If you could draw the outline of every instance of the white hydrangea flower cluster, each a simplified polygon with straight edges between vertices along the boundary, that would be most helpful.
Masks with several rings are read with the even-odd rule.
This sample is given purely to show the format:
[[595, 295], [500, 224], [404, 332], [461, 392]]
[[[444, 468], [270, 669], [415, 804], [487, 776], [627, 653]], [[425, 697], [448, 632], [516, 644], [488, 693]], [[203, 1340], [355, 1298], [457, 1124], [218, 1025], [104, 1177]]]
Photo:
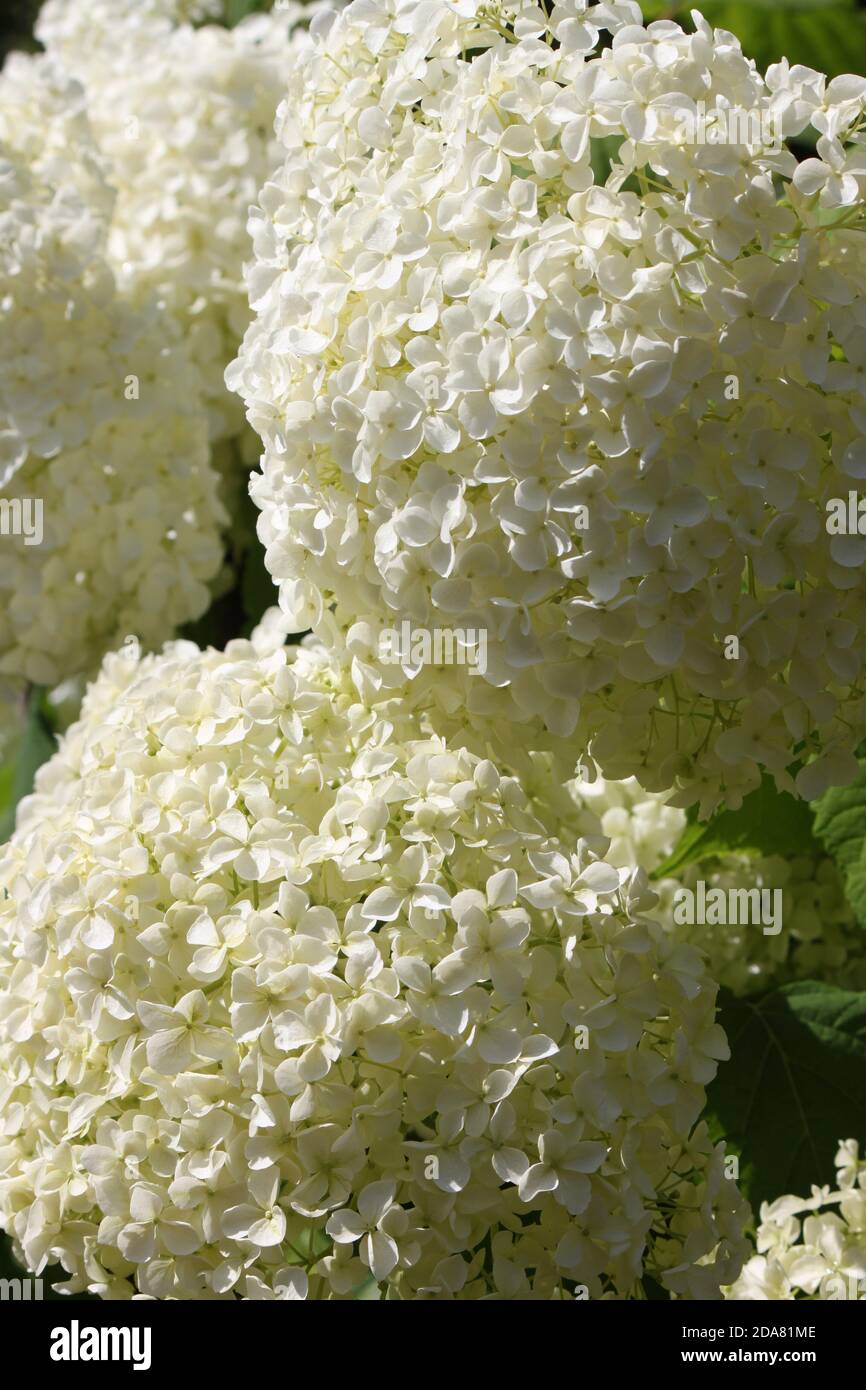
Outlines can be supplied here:
[[[284, 160], [264, 188], [251, 222], [256, 254], [248, 285], [256, 318], [228, 375], [266, 449], [254, 489], [270, 569], [299, 628], [318, 625], [331, 605], [356, 655], [385, 686], [412, 677], [418, 699], [485, 722], [491, 740], [523, 721], [534, 747], [548, 736], [591, 751], [607, 777], [632, 776], [708, 813], [721, 801], [735, 807], [765, 771], [806, 798], [855, 774], [851, 726], [863, 727], [864, 540], [826, 534], [824, 506], [866, 477], [863, 201], [866, 183], [863, 123], [866, 81], [777, 63], [762, 77], [731, 35], [696, 17], [693, 35], [665, 20], [643, 27], [637, 3], [558, 0], [550, 10], [517, 0], [356, 0], [338, 15], [314, 20], [278, 120]], [[487, 631], [486, 671], [385, 666], [377, 660], [379, 631], [405, 619], [418, 627]], [[755, 118], [739, 144], [690, 142], [700, 103]], [[811, 124], [821, 133], [817, 159], [799, 165], [772, 127], [792, 138]], [[609, 178], [595, 183], [592, 162], [604, 139], [622, 141]], [[739, 660], [726, 659], [729, 636], [739, 639]]]
[[[730, 853], [705, 857], [652, 884], [660, 900], [651, 914], [676, 936], [704, 952], [712, 979], [740, 996], [798, 980], [817, 979], [848, 989], [866, 989], [866, 947], [833, 860], [824, 854], [791, 856]], [[606, 859], [618, 867], [641, 866], [650, 875], [672, 854], [686, 826], [685, 813], [666, 804], [663, 795], [644, 792], [634, 779], [614, 784], [600, 779], [573, 789], [582, 812], [579, 824], [584, 835], [600, 834], [611, 841]], [[674, 918], [675, 894], [682, 888], [695, 889], [699, 880], [711, 889], [769, 888], [783, 891], [783, 924], [778, 935], [766, 935], [755, 925], [677, 925]]]
[[109, 243], [109, 256], [124, 288], [153, 293], [183, 326], [188, 350], [202, 375], [212, 439], [236, 436], [243, 428], [242, 405], [225, 389], [224, 374], [250, 319], [242, 269], [251, 252], [246, 216], [277, 157], [273, 115], [284, 93], [291, 49], [305, 34], [297, 25], [309, 12], [298, 2], [246, 20], [230, 30], [210, 24], [198, 29], [185, 20], [220, 17], [221, 5], [195, 6], [127, 0], [48, 0], [37, 22], [38, 38], [84, 85], [92, 126], [117, 196]]
[[371, 1277], [389, 1299], [638, 1297], [645, 1273], [680, 1297], [714, 1297], [740, 1273], [747, 1210], [698, 1118], [726, 1041], [714, 1018], [715, 989], [694, 949], [673, 940], [647, 915], [655, 900], [643, 875], [607, 864], [602, 840], [560, 844], [517, 779], [425, 728], [400, 700], [371, 708], [324, 648], [282, 646], [284, 631], [272, 615], [250, 642], [233, 641], [224, 653], [175, 642], [158, 657], [109, 656], [56, 756], [42, 768], [0, 864], [0, 1112], [0, 1220], [31, 1270], [59, 1259], [71, 1276], [69, 1287], [110, 1297], [344, 1299]]
[[[0, 249], [4, 296], [0, 303], [4, 325], [8, 324], [10, 310], [4, 297], [13, 276], [19, 287], [28, 268], [34, 285], [40, 282], [32, 264], [25, 264], [40, 244], [50, 244], [50, 237], [39, 229], [36, 207], [28, 214], [23, 200], [30, 191], [36, 204], [53, 205], [55, 252], [60, 270], [71, 280], [70, 266], [92, 273], [111, 210], [112, 197], [94, 148], [80, 87], [52, 64], [42, 63], [33, 82], [29, 58], [12, 54], [0, 74], [0, 175], [3, 191]], [[38, 451], [43, 446], [40, 435], [47, 434], [46, 445], [53, 441], [52, 416], [63, 408], [55, 390], [54, 401], [41, 403], [44, 419], [40, 421], [33, 383], [33, 364], [28, 360], [16, 371], [16, 355], [23, 345], [12, 342], [8, 330], [0, 338], [0, 487], [4, 486], [25, 461], [33, 440]], [[22, 400], [29, 387], [34, 398]]]
[[611, 840], [607, 858], [618, 867], [641, 866], [650, 875], [672, 854], [688, 823], [685, 812], [669, 804], [663, 794], [645, 791], [635, 778], [613, 781], [597, 777], [570, 784], [569, 789], [583, 817], [581, 825], [584, 834], [601, 834]]
[[209, 465], [206, 424], [193, 371], [183, 351], [179, 329], [146, 303], [133, 303], [119, 293], [104, 252], [112, 195], [100, 177], [98, 153], [89, 138], [81, 91], [48, 60], [12, 59], [0, 75], [0, 491], [5, 520], [0, 543], [0, 679], [48, 684], [97, 665], [105, 650], [131, 632], [146, 644], [159, 645], [179, 624], [199, 616], [209, 604], [208, 584], [221, 565], [220, 527], [226, 519], [217, 497], [217, 476]]
[[41, 9], [37, 23], [37, 37], [44, 43], [47, 39], [54, 45], [68, 45], [70, 51], [80, 50], [83, 27], [86, 18], [96, 43], [106, 43], [120, 15], [125, 23], [141, 25], [143, 32], [162, 21], [165, 33], [180, 23], [196, 24], [220, 20], [224, 9], [223, 0], [135, 0], [134, 4], [124, 0], [89, 0], [85, 8], [78, 0], [46, 0]]
[[835, 1160], [837, 1190], [813, 1187], [809, 1200], [790, 1195], [762, 1205], [756, 1245], [758, 1253], [748, 1261], [739, 1279], [724, 1294], [733, 1301], [768, 1301], [795, 1300], [818, 1301], [866, 1300], [866, 1161], [860, 1158], [857, 1140], [841, 1141]]
[[[115, 194], [107, 180], [104, 160], [96, 148], [82, 86], [53, 58], [13, 52], [7, 56], [0, 72], [0, 139], [25, 163], [32, 179], [78, 198], [81, 218], [93, 218], [92, 242], [104, 237], [113, 212]], [[83, 236], [79, 245], [87, 245]]]

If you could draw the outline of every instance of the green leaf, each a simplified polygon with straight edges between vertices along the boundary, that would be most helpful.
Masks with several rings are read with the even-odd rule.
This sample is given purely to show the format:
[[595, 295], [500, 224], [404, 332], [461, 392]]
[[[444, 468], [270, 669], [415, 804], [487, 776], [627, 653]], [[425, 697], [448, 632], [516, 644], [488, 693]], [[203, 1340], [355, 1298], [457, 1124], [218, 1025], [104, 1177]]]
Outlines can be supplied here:
[[813, 833], [813, 813], [809, 805], [785, 792], [779, 792], [771, 778], [765, 775], [760, 787], [745, 797], [740, 810], [722, 810], [705, 822], [698, 822], [695, 810], [690, 811], [687, 824], [679, 843], [669, 858], [651, 873], [654, 880], [676, 874], [690, 863], [734, 852], [764, 856], [779, 854], [787, 857], [821, 852]]
[[866, 1140], [866, 993], [852, 993], [815, 981], [793, 983], [754, 999], [740, 999], [722, 990], [719, 1019], [727, 1034], [732, 1056], [707, 1090], [711, 1132], [723, 1134], [742, 1155], [741, 1185], [755, 1206], [788, 1193], [808, 1193], [812, 1184], [826, 1181], [839, 1139]]
[[718, 1117], [710, 1110], [706, 1110], [701, 1118], [707, 1127], [710, 1140], [715, 1145], [724, 1142], [727, 1157], [737, 1157], [739, 1166], [736, 1176], [740, 1190], [745, 1194], [753, 1189], [755, 1182], [755, 1169], [747, 1154], [743, 1153], [740, 1145], [725, 1132]]
[[861, 773], [852, 785], [829, 789], [815, 804], [815, 834], [835, 861], [843, 879], [846, 896], [861, 927], [866, 927], [866, 760], [861, 759]]
[[27, 723], [22, 734], [13, 746], [12, 756], [5, 765], [0, 780], [0, 844], [10, 837], [14, 828], [16, 808], [19, 802], [32, 791], [36, 772], [40, 766], [52, 756], [56, 748], [56, 740], [47, 722], [42, 709], [41, 692], [34, 688], [29, 699]]
[[848, 786], [830, 788], [814, 805], [815, 816], [814, 827], [816, 836], [822, 841], [828, 853], [832, 855], [841, 871], [845, 873], [860, 857], [866, 834], [866, 760], [860, 758], [861, 771], [857, 779]]

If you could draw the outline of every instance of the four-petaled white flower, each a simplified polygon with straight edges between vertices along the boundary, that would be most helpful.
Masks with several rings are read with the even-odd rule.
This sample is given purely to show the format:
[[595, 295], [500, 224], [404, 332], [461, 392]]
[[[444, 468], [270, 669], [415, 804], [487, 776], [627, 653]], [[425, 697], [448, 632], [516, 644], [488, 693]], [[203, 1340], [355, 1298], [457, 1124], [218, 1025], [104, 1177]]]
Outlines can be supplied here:
[[360, 1256], [378, 1282], [387, 1279], [400, 1259], [398, 1238], [406, 1233], [408, 1226], [408, 1215], [394, 1200], [397, 1185], [389, 1181], [377, 1181], [367, 1185], [358, 1193], [357, 1210], [344, 1209], [334, 1213], [329, 1219], [326, 1226], [327, 1232], [338, 1245], [360, 1241]]

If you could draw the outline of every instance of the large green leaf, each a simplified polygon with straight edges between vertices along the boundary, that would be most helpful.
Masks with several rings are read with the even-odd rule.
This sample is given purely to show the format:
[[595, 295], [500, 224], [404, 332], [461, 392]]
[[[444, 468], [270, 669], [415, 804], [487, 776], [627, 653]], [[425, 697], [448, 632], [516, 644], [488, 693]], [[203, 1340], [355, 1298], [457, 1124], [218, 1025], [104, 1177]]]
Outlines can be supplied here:
[[843, 874], [860, 858], [866, 834], [866, 760], [860, 758], [861, 771], [857, 779], [848, 786], [831, 788], [815, 804], [815, 833], [835, 860]]
[[813, 853], [820, 849], [813, 835], [813, 813], [808, 804], [777, 790], [771, 778], [765, 776], [760, 787], [745, 797], [740, 810], [722, 810], [705, 822], [699, 822], [694, 811], [690, 812], [687, 824], [679, 843], [669, 858], [652, 873], [653, 880], [673, 875], [691, 863], [734, 852], [766, 856], [777, 854], [786, 856]]
[[788, 1193], [806, 1193], [830, 1170], [839, 1139], [866, 1140], [866, 993], [853, 993], [811, 981], [788, 985], [755, 999], [737, 998], [724, 991], [720, 997], [720, 1021], [727, 1034], [732, 1054], [708, 1089], [708, 1110], [713, 1132], [723, 1134], [743, 1157], [742, 1184], [754, 1206]]
[[849, 786], [830, 789], [815, 805], [815, 832], [827, 851], [834, 858], [843, 878], [846, 896], [853, 909], [859, 925], [866, 928], [866, 761], [861, 759], [861, 771], [856, 781]]

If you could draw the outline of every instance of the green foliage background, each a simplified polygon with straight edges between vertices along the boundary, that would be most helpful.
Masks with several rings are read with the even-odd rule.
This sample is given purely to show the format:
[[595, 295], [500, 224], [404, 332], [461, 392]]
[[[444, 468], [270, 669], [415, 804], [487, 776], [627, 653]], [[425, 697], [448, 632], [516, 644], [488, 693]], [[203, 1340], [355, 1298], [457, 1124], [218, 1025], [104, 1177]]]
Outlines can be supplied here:
[[802, 63], [834, 76], [844, 72], [866, 73], [866, 8], [861, 0], [702, 0], [640, 0], [646, 18], [672, 18], [689, 28], [689, 12], [695, 7], [715, 26], [731, 31], [739, 38], [746, 53], [755, 59], [762, 69], [785, 56], [792, 63]]
[[[708, 1119], [711, 1131], [741, 1157], [741, 1186], [754, 1205], [792, 1191], [802, 1193], [830, 1178], [837, 1140], [852, 1136], [866, 1143], [866, 997], [809, 980], [745, 1000], [721, 993], [720, 1019], [728, 1034], [732, 1055], [709, 1090]], [[727, 852], [759, 854], [813, 852], [820, 844], [835, 857], [860, 925], [866, 931], [866, 758], [860, 780], [851, 788], [829, 792], [814, 809], [778, 794], [766, 780], [737, 813], [723, 812], [702, 825], [691, 818], [678, 848], [656, 877]], [[782, 57], [835, 74], [854, 71], [866, 75], [866, 0], [705, 0], [697, 6], [712, 24], [733, 31], [762, 70]], [[248, 632], [274, 597], [255, 532], [251, 503], [245, 502], [232, 556], [237, 583], [187, 635], [202, 643], [223, 644], [227, 637]], [[0, 842], [12, 831], [16, 805], [32, 788], [34, 773], [56, 746], [52, 715], [41, 690], [29, 692], [23, 731], [0, 770]], [[13, 48], [34, 48], [31, 31], [40, 0], [3, 0], [0, 15], [0, 59]], [[647, 19], [673, 18], [688, 28], [695, 0], [642, 0]], [[224, 22], [231, 27], [252, 12], [271, 8], [271, 0], [223, 0]], [[0, 1278], [19, 1274], [5, 1237], [0, 1239]], [[60, 1269], [44, 1272], [52, 1298], [50, 1283], [65, 1277]], [[647, 1297], [667, 1297], [660, 1289], [647, 1289]]]

